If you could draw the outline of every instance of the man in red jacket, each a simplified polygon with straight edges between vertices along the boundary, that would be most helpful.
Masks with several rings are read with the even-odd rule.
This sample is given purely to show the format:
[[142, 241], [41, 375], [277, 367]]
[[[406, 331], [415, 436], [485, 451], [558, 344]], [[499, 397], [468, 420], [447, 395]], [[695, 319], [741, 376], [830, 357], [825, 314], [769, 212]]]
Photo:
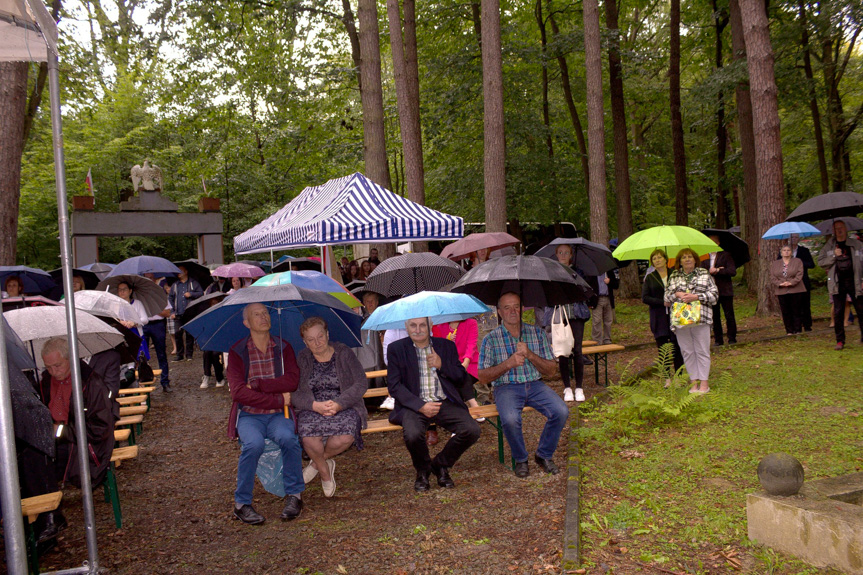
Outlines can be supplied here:
[[255, 303], [244, 307], [244, 324], [250, 331], [250, 335], [243, 338], [231, 348], [228, 361], [227, 377], [233, 402], [229, 422], [229, 438], [239, 438], [241, 450], [238, 466], [235, 496], [234, 516], [245, 523], [254, 525], [263, 523], [266, 519], [252, 508], [253, 487], [258, 461], [264, 450], [265, 438], [274, 441], [281, 449], [283, 467], [282, 476], [286, 498], [281, 520], [292, 520], [299, 516], [303, 506], [301, 495], [305, 488], [302, 472], [301, 449], [293, 421], [286, 417], [285, 408], [290, 405], [291, 392], [297, 389], [299, 372], [292, 345], [270, 334], [271, 321], [268, 309], [263, 304]]

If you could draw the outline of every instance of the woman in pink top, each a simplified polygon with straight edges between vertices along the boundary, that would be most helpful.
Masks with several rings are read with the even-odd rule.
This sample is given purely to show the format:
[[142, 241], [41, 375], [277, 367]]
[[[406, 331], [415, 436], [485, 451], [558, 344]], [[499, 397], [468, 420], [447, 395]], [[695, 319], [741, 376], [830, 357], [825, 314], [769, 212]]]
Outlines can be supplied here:
[[[478, 326], [476, 320], [468, 319], [460, 322], [451, 322], [433, 326], [433, 336], [451, 340], [455, 343], [462, 364], [473, 379], [473, 383], [478, 382]], [[478, 404], [475, 399], [471, 399], [467, 401], [468, 407], [476, 407]]]

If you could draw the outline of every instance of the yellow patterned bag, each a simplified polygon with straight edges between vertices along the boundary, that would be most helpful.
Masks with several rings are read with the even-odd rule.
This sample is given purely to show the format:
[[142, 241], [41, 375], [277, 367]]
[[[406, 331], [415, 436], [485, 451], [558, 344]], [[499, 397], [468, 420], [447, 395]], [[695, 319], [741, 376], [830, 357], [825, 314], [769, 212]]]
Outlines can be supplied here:
[[702, 310], [700, 301], [697, 300], [690, 303], [674, 302], [671, 311], [671, 324], [676, 327], [688, 326], [700, 323]]

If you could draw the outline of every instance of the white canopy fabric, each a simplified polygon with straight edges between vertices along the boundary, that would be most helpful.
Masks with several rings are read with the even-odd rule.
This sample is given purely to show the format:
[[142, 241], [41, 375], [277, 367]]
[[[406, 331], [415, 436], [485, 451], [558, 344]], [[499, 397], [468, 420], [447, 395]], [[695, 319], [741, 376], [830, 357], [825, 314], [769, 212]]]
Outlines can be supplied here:
[[46, 44], [56, 55], [58, 34], [56, 25], [47, 9], [41, 0], [0, 0], [0, 61], [47, 61]]
[[438, 239], [457, 239], [463, 236], [463, 219], [415, 203], [380, 186], [358, 172], [348, 176], [332, 180], [320, 186], [306, 188], [292, 201], [264, 221], [234, 238], [235, 253], [240, 254], [314, 246], [354, 243], [391, 242]]

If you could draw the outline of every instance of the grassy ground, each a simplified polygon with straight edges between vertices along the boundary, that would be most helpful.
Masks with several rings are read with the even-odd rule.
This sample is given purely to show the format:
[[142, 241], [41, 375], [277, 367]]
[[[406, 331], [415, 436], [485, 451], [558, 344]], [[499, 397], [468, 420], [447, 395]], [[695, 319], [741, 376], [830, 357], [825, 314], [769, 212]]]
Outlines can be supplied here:
[[[581, 454], [582, 468], [582, 560], [587, 573], [725, 573], [732, 572], [789, 574], [806, 573], [829, 573], [748, 541], [744, 495], [759, 489], [755, 468], [762, 456], [780, 450], [796, 456], [804, 466], [807, 480], [860, 471], [863, 466], [863, 396], [859, 387], [863, 376], [863, 350], [857, 326], [849, 327], [846, 351], [834, 352], [832, 331], [822, 322], [814, 334], [729, 348], [714, 353], [709, 396], [689, 396], [687, 381], [680, 381], [667, 391], [659, 377], [631, 388], [612, 390], [610, 402], [595, 399], [582, 406]], [[618, 309], [616, 331], [634, 342], [647, 320], [645, 309], [625, 305]], [[739, 297], [738, 319], [744, 329], [774, 331], [779, 319], [754, 318], [754, 301]], [[813, 297], [814, 315], [826, 318], [829, 308], [823, 293]]]

